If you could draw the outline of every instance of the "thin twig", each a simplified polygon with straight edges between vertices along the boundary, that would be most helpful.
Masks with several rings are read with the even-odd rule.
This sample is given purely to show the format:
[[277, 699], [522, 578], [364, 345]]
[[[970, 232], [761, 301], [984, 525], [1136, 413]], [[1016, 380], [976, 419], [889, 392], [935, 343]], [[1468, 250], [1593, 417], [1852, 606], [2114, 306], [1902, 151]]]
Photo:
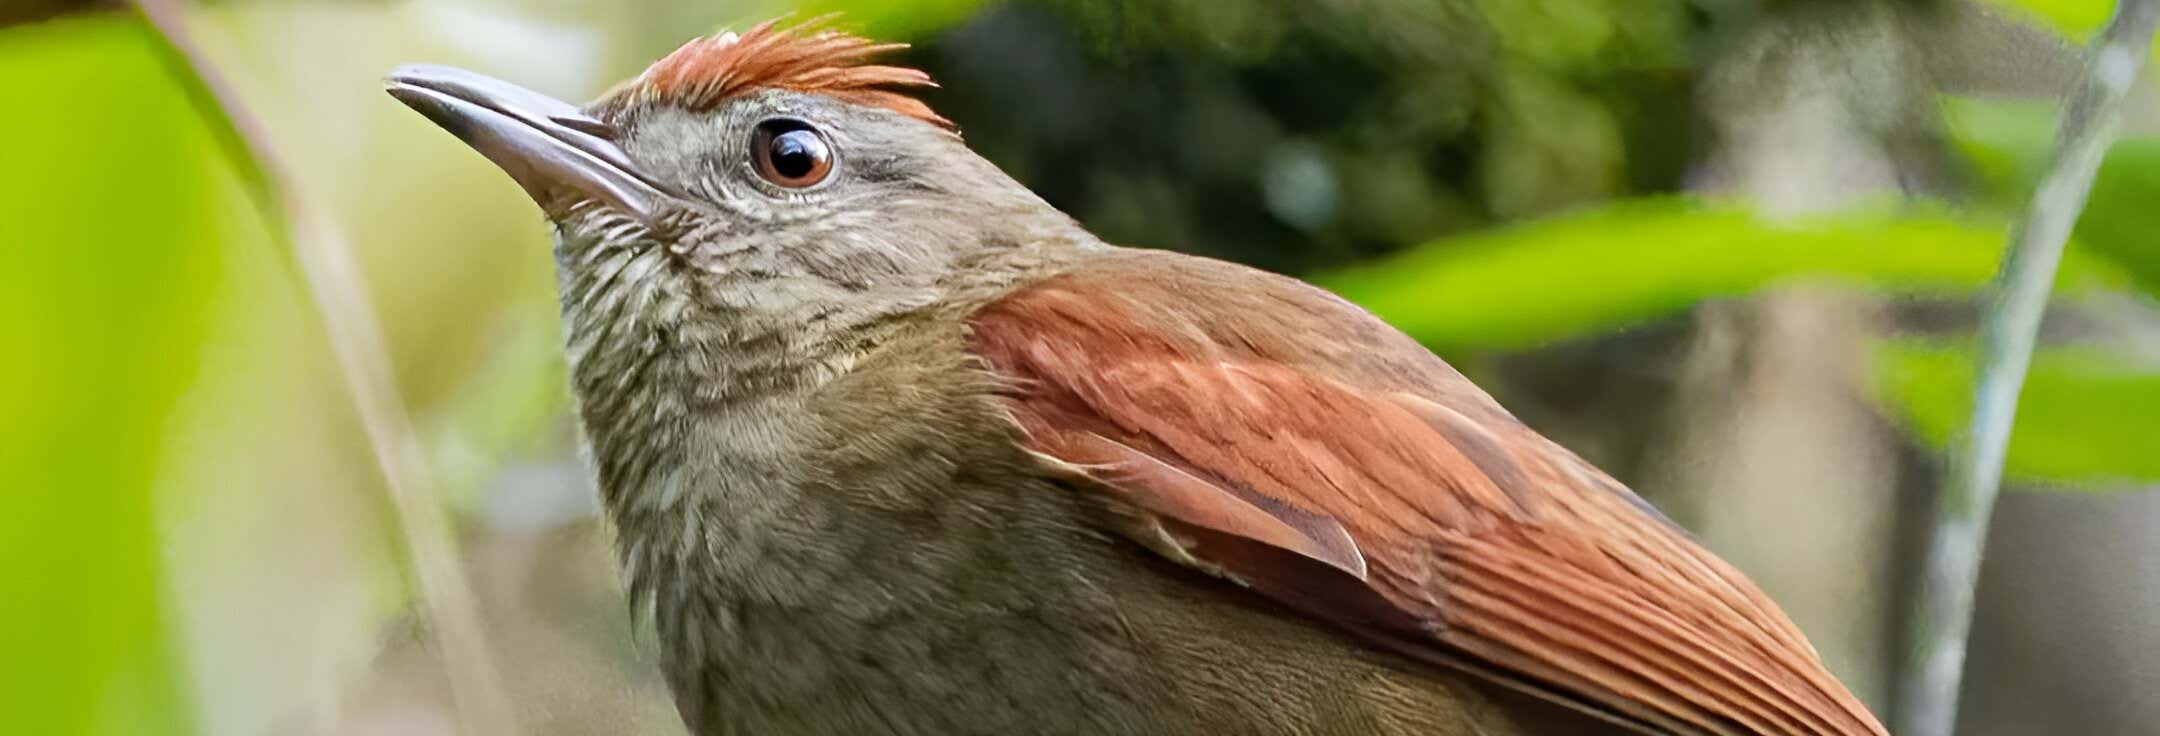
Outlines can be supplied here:
[[1912, 614], [1911, 648], [1900, 688], [1897, 716], [1903, 736], [1952, 736], [1985, 534], [2000, 487], [2016, 406], [2059, 261], [2112, 138], [2122, 104], [2146, 59], [2160, 15], [2160, 0], [2120, 0], [2110, 24], [2090, 47], [2086, 70], [2062, 108], [2053, 160], [2032, 197], [2027, 216], [2012, 235], [2002, 269], [1988, 293], [1982, 319], [1980, 364], [1970, 424], [1953, 453], [1949, 476], [1936, 503], [1933, 536], [1926, 551], [1920, 591]]
[[341, 229], [317, 207], [311, 206], [274, 150], [267, 131], [208, 62], [188, 32], [185, 14], [172, 0], [133, 0], [133, 5], [163, 39], [174, 74], [224, 144], [272, 234], [299, 263], [396, 512], [419, 587], [419, 596], [444, 663], [463, 734], [509, 734], [515, 723], [482, 631], [475, 600], [459, 560], [449, 521], [433, 492], [415, 433], [395, 385], [386, 347], [356, 263]]

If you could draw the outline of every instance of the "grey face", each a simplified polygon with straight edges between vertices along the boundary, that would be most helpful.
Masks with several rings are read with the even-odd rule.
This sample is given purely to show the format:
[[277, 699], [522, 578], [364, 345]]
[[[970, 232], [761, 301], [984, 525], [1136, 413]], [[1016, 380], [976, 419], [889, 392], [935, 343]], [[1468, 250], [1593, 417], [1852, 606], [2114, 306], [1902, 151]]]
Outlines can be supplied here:
[[[411, 66], [394, 71], [386, 83], [391, 93], [475, 147], [517, 180], [558, 224], [567, 309], [577, 280], [589, 288], [620, 289], [624, 275], [671, 281], [692, 308], [760, 311], [839, 308], [916, 301], [960, 260], [1051, 234], [1073, 236], [1075, 225], [965, 147], [955, 133], [893, 111], [850, 104], [830, 96], [772, 88], [728, 98], [711, 109], [685, 109], [663, 102], [601, 103], [585, 111], [498, 80], [447, 67]], [[809, 176], [798, 157], [773, 165], [776, 150], [800, 155], [806, 145], [824, 154], [826, 169]], [[656, 259], [633, 268], [611, 266], [616, 255], [652, 253]], [[794, 148], [774, 149], [776, 136]]]
[[389, 92], [469, 143], [522, 184], [558, 225], [557, 259], [573, 364], [591, 355], [672, 353], [700, 373], [721, 373], [718, 363], [743, 361], [760, 344], [817, 364], [845, 345], [862, 345], [860, 330], [937, 301], [958, 263], [1039, 240], [1086, 239], [1076, 225], [967, 149], [956, 134], [912, 117], [817, 94], [767, 88], [728, 98], [708, 109], [686, 109], [664, 102], [604, 102], [583, 110], [488, 77], [445, 67], [399, 68], [388, 80]]

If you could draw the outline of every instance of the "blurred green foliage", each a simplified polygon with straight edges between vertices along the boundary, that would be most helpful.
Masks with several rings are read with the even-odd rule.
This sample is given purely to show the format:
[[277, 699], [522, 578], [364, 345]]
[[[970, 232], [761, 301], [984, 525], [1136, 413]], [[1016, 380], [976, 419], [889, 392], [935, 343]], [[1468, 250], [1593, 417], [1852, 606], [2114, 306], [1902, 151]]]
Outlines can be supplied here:
[[2110, 0], [1990, 0], [1993, 4], [2005, 7], [2041, 22], [2071, 38], [2083, 38], [2101, 28], [2111, 16], [2115, 3]]
[[791, 12], [795, 17], [812, 18], [829, 14], [845, 20], [849, 27], [872, 38], [889, 39], [915, 38], [962, 21], [981, 8], [985, 0], [808, 0], [800, 3], [778, 3], [772, 14]]
[[[1973, 195], [1984, 205], [1998, 211], [2015, 211], [2029, 195], [2051, 155], [2055, 131], [2054, 104], [2042, 101], [1947, 99], [1943, 106], [1946, 130], [1974, 173]], [[2121, 263], [2148, 293], [2160, 294], [2160, 218], [2160, 142], [2160, 138], [2132, 136], [2117, 141], [2107, 154], [2075, 232], [2076, 239], [2091, 252]]]
[[421, 418], [420, 435], [431, 454], [430, 463], [438, 489], [458, 510], [470, 512], [479, 502], [478, 495], [500, 471], [506, 458], [532, 455], [546, 440], [552, 421], [568, 406], [557, 325], [550, 313], [534, 308], [496, 333], [482, 363], [471, 368], [468, 379], [455, 386], [437, 409]]
[[129, 18], [96, 16], [0, 29], [0, 83], [21, 105], [0, 118], [0, 140], [7, 140], [8, 177], [0, 177], [0, 199], [9, 210], [9, 266], [0, 270], [0, 369], [0, 487], [0, 580], [7, 580], [9, 601], [0, 611], [0, 708], [11, 734], [185, 733], [191, 722], [164, 634], [171, 623], [163, 600], [160, 529], [150, 488], [171, 437], [165, 430], [168, 413], [193, 380], [238, 191], [209, 134], [162, 67], [155, 37]]
[[[2155, 418], [2160, 416], [2160, 371], [2094, 348], [2053, 348], [2037, 352], [2021, 395], [2005, 470], [2010, 478], [2072, 488], [2119, 488], [2129, 484], [2160, 482], [2160, 454], [2154, 451], [2152, 432]], [[1932, 446], [1943, 448], [1970, 417], [1975, 353], [1970, 342], [1899, 340], [1878, 344], [1876, 357], [1881, 387], [1900, 415]]]
[[929, 100], [966, 130], [969, 144], [1112, 243], [1195, 252], [1289, 273], [1310, 273], [1503, 221], [1554, 214], [1627, 194], [1675, 191], [1689, 150], [1689, 46], [1699, 29], [1678, 0], [1547, 0], [1531, 3], [1449, 0], [1374, 3], [1181, 0], [1033, 0], [992, 5], [955, 27], [922, 37], [907, 62], [926, 69], [944, 85]]
[[[1321, 282], [1369, 308], [1422, 341], [1440, 348], [1522, 348], [1629, 326], [1672, 315], [1707, 298], [1735, 296], [1796, 279], [1831, 279], [1890, 293], [1937, 295], [1968, 293], [1992, 275], [2002, 253], [2002, 228], [1929, 213], [1846, 214], [1787, 223], [1771, 222], [1739, 206], [1673, 198], [1632, 201], [1583, 214], [1513, 226], [1434, 242], [1394, 257], [1321, 278]], [[2122, 281], [2109, 263], [2074, 255], [2066, 260], [2058, 283], [2074, 290]]]
[[[2160, 367], [2091, 346], [2041, 349], [2021, 397], [2006, 470], [2012, 477], [2058, 487], [2124, 487], [2124, 481], [2160, 481], [2149, 435], [2152, 419], [2160, 416]], [[2160, 207], [2160, 138], [2130, 137], [2117, 141], [2103, 163], [2076, 228], [2070, 256], [2104, 259], [2126, 270], [2147, 305], [2160, 288]], [[1942, 103], [1946, 132], [1971, 173], [1973, 206], [1981, 210], [2011, 213], [2021, 210], [2051, 157], [2055, 133], [2055, 104], [2045, 101], [1949, 99]], [[1944, 448], [1969, 416], [1973, 369], [1970, 350], [1892, 342], [1878, 351], [1878, 373], [1885, 402], [1930, 445]], [[2050, 6], [2065, 14], [2076, 4]], [[2106, 19], [2101, 11], [2093, 25]]]
[[[2048, 101], [1949, 99], [1942, 110], [1949, 142], [1970, 174], [1970, 186], [1955, 215], [1950, 209], [1844, 213], [1797, 222], [1770, 222], [1737, 205], [1658, 197], [1625, 200], [1590, 211], [1441, 239], [1325, 276], [1321, 281], [1445, 353], [1468, 349], [1520, 349], [1622, 329], [1672, 315], [1710, 298], [1735, 296], [1797, 280], [1829, 280], [1900, 297], [1967, 297], [1993, 275], [2007, 241], [2005, 224], [2020, 214], [2054, 147], [2054, 104]], [[2142, 437], [2160, 399], [2160, 371], [2120, 356], [2110, 359], [2095, 349], [2068, 356], [2044, 350], [2020, 415], [2008, 471], [2022, 480], [2087, 487], [2111, 481], [2154, 480], [2153, 457]], [[2146, 304], [2160, 288], [2160, 178], [2160, 138], [2132, 137], [2118, 142], [2102, 167], [2057, 281], [2062, 296], [2135, 289]], [[1967, 417], [1973, 372], [1948, 354], [1894, 343], [1878, 353], [1879, 398], [1926, 441], [1941, 448]], [[2078, 4], [2049, 5], [2050, 17], [2077, 31]], [[2103, 2], [2092, 27], [2106, 19]]]

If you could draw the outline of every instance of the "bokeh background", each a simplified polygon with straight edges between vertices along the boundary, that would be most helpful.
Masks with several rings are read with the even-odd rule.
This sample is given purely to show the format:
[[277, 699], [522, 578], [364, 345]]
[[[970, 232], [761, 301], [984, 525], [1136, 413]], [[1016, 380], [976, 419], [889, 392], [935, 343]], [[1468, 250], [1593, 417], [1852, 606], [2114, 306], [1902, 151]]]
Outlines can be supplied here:
[[[350, 248], [381, 329], [428, 496], [450, 519], [455, 551], [416, 559], [299, 264], [161, 40], [127, 6], [72, 0], [0, 0], [0, 615], [0, 731], [25, 734], [449, 734], [458, 728], [437, 638], [419, 609], [415, 570], [429, 563], [462, 569], [483, 621], [479, 636], [523, 734], [680, 733], [642, 634], [623, 606], [566, 406], [545, 223], [507, 178], [379, 90], [386, 69], [415, 60], [463, 65], [569, 99], [586, 99], [690, 37], [788, 12], [844, 11], [840, 26], [916, 45], [902, 57], [944, 83], [926, 96], [981, 152], [1114, 243], [1192, 251], [1304, 276], [1371, 307], [1469, 373], [1527, 421], [1627, 481], [1764, 585], [1808, 631], [1833, 669], [1881, 710], [1894, 682], [1909, 569], [1949, 438], [1966, 414], [1975, 301], [2051, 145], [2055, 99], [2078, 73], [2078, 44], [2107, 19], [2106, 0], [839, 0], [802, 6], [742, 0], [368, 0], [189, 3], [184, 16], [216, 73], [259, 118], [300, 199]], [[2151, 734], [2160, 719], [2160, 168], [2160, 99], [2145, 80], [2075, 236], [2024, 401], [1982, 583], [1963, 734]]]

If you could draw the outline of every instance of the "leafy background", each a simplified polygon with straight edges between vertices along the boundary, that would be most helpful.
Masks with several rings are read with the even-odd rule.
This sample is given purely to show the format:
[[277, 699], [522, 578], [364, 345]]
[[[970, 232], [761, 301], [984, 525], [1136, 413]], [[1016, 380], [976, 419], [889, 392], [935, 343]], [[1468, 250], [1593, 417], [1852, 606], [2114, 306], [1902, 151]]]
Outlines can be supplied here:
[[[353, 243], [408, 406], [522, 731], [677, 733], [644, 640], [623, 613], [565, 410], [544, 225], [512, 184], [378, 91], [381, 72], [409, 60], [456, 63], [571, 99], [585, 98], [691, 35], [788, 11], [842, 11], [847, 26], [917, 44], [907, 57], [945, 83], [930, 101], [964, 127], [975, 147], [1113, 242], [1193, 251], [1308, 277], [1365, 304], [1461, 366], [1532, 423], [1631, 482], [1785, 601], [1843, 678], [1881, 705], [1896, 647], [1898, 573], [1971, 383], [1972, 292], [1993, 272], [2009, 223], [2049, 155], [2055, 93], [2109, 4], [2081, 1], [1420, 0], [1336, 1], [951, 0], [614, 4], [585, 0], [408, 0], [404, 2], [217, 2], [189, 8], [191, 24], [299, 176], [297, 195], [321, 206]], [[268, 230], [155, 35], [124, 9], [61, 0], [0, 5], [8, 261], [0, 280], [0, 528], [0, 578], [13, 584], [0, 629], [0, 723], [18, 733], [449, 733], [456, 727], [432, 634], [415, 611], [411, 560], [299, 269]], [[2010, 496], [1984, 583], [1967, 717], [1968, 733], [2141, 732], [2160, 719], [2159, 612], [2159, 428], [2160, 114], [2148, 83], [2081, 219], [2012, 439]]]

